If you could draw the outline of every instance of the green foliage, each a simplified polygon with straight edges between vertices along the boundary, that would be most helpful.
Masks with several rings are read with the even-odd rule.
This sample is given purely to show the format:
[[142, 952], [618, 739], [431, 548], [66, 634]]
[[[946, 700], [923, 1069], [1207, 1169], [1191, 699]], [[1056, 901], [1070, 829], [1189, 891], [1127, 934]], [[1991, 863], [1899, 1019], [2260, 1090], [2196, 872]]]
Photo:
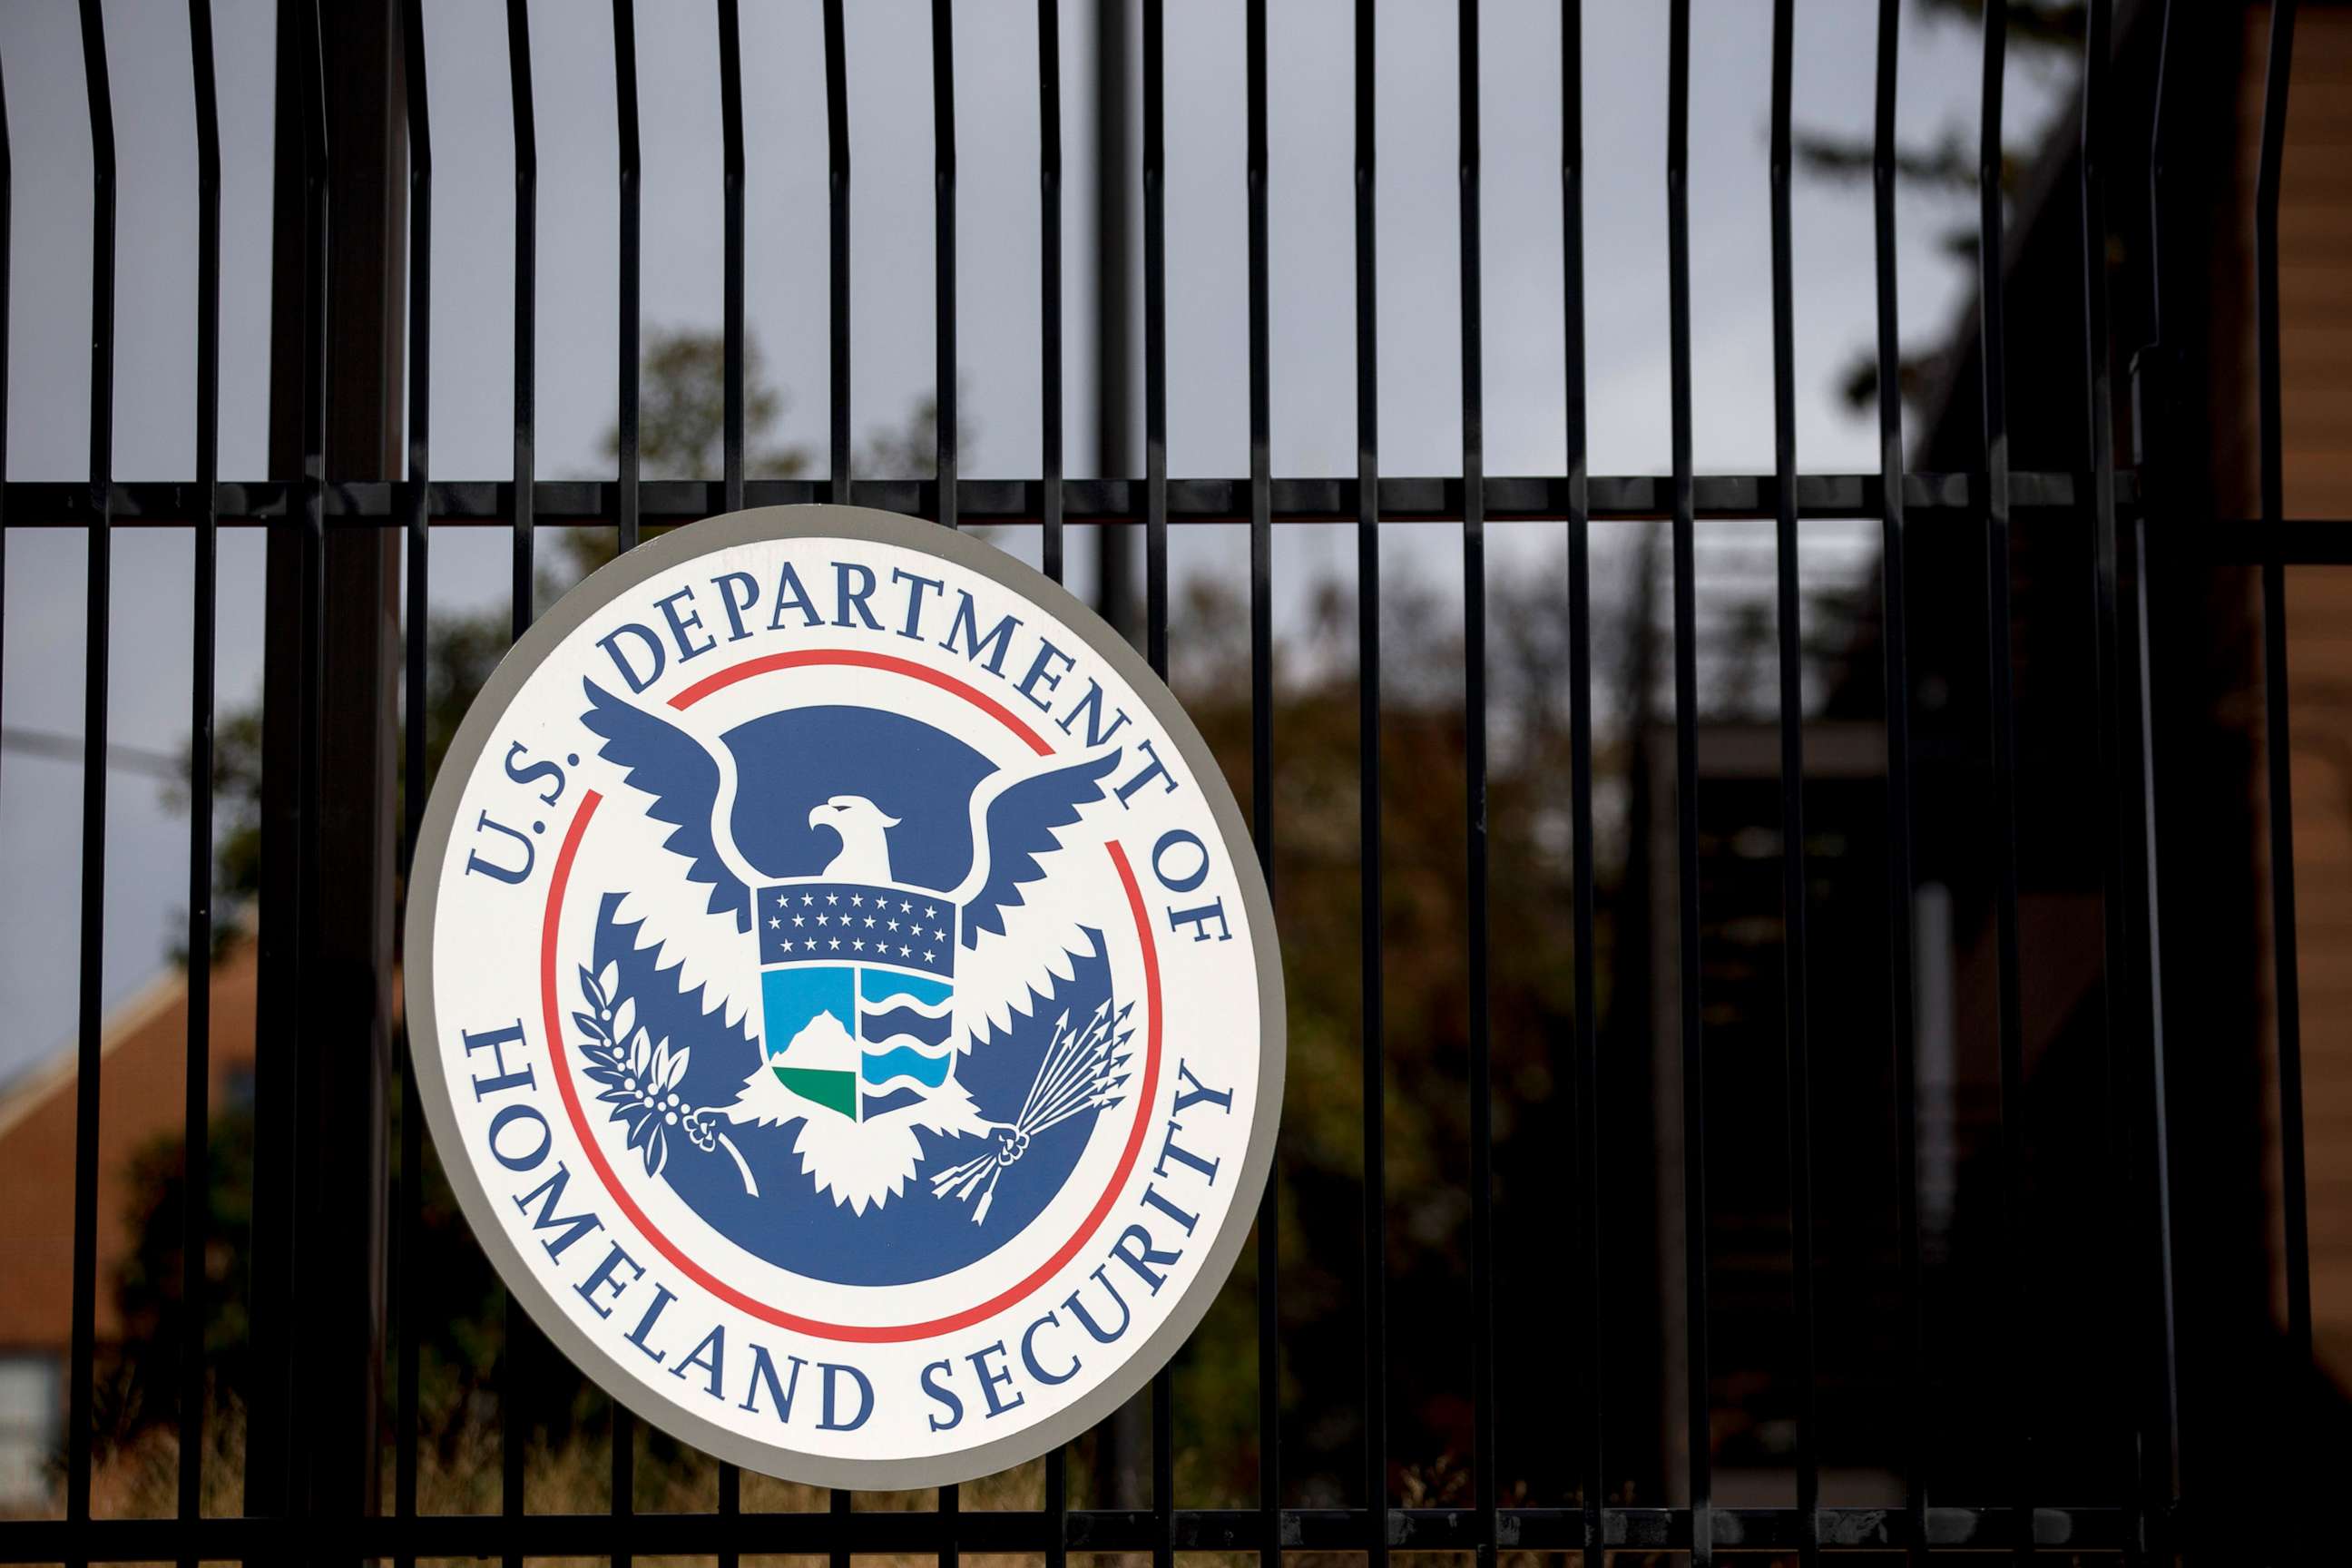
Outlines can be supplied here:
[[[1464, 830], [1468, 801], [1461, 622], [1426, 587], [1403, 577], [1383, 585], [1380, 953], [1389, 1322], [1398, 1484], [1436, 1502], [1468, 1501], [1467, 1447], [1457, 1406], [1469, 1373], [1459, 1316], [1468, 1270], [1465, 1171], [1470, 1151], [1468, 908]], [[1296, 1496], [1348, 1495], [1357, 1466], [1364, 1100], [1363, 858], [1355, 604], [1345, 584], [1328, 581], [1313, 591], [1302, 630], [1280, 645], [1276, 666], [1274, 879], [1288, 1001], [1288, 1070], [1278, 1172], [1286, 1481]], [[1574, 1025], [1570, 834], [1567, 831], [1568, 723], [1563, 583], [1540, 577], [1492, 583], [1488, 626], [1490, 1006], [1498, 1213], [1528, 1215], [1569, 1127], [1567, 1086], [1555, 1066]], [[1255, 1500], [1257, 1426], [1255, 1264], [1244, 1264], [1180, 1363], [1179, 1432], [1185, 1494], [1207, 1506], [1246, 1506]], [[1239, 800], [1253, 798], [1247, 605], [1236, 591], [1199, 579], [1185, 586], [1171, 632], [1175, 687]], [[1542, 1300], [1522, 1296], [1497, 1304], [1515, 1343], [1537, 1343], [1557, 1330]], [[1616, 931], [1604, 911], [1599, 972], [1607, 975]], [[1602, 742], [1602, 776], [1624, 767], [1622, 751]]]
[[[172, 1423], [177, 1416], [186, 1307], [182, 1286], [186, 1188], [184, 1147], [177, 1135], [156, 1139], [131, 1156], [123, 1215], [134, 1243], [113, 1282], [128, 1353], [100, 1364], [93, 1385], [93, 1431], [100, 1458], [122, 1449], [148, 1429]], [[252, 1216], [252, 1119], [248, 1109], [216, 1120], [211, 1131], [204, 1221], [207, 1245], [203, 1262], [205, 1286], [203, 1352], [215, 1402], [236, 1397], [249, 1372], [250, 1321], [244, 1261], [249, 1256]]]
[[[263, 718], [258, 704], [233, 709], [215, 717], [213, 785], [214, 794], [215, 896], [210, 961], [217, 963], [246, 930], [246, 906], [259, 887], [261, 857], [260, 790], [263, 748]], [[176, 811], [188, 809], [194, 762], [191, 744], [184, 742], [178, 751], [178, 780], [164, 789], [165, 803]], [[184, 967], [193, 955], [176, 946], [171, 957]]]
[[[647, 479], [706, 479], [722, 472], [724, 454], [724, 335], [689, 331], [656, 331], [643, 355], [639, 432], [641, 472]], [[764, 379], [764, 356], [756, 340], [746, 333], [744, 383], [745, 472], [761, 478], [796, 478], [809, 467], [809, 454], [799, 447], [772, 444], [768, 438], [788, 399]], [[617, 426], [605, 433], [603, 454], [616, 462], [621, 452]]]

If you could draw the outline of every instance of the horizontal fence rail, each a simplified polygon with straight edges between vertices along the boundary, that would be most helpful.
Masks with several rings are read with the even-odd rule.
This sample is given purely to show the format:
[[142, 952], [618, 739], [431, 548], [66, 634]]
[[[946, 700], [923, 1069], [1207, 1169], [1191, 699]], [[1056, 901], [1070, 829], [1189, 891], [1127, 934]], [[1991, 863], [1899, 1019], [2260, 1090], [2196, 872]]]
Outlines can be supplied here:
[[[1663, 520], [1674, 515], [1674, 479], [1666, 475], [1490, 477], [1481, 486], [1485, 517], [1498, 521], [1567, 520], [1580, 512], [1596, 521]], [[1062, 518], [1070, 522], [1145, 522], [1148, 513], [1147, 481], [1119, 479], [959, 479], [955, 506], [963, 521], [1034, 524], [1046, 520], [1048, 495], [1058, 490]], [[756, 507], [835, 501], [919, 516], [933, 515], [939, 504], [936, 480], [898, 479], [854, 479], [845, 499], [829, 479], [742, 480], [742, 505]], [[1347, 522], [1359, 518], [1360, 481], [1339, 478], [1272, 478], [1267, 513], [1276, 522]], [[620, 516], [625, 486], [602, 479], [538, 479], [531, 484], [529, 511], [536, 522], [612, 525]], [[1458, 476], [1379, 477], [1374, 503], [1381, 521], [1461, 521], [1467, 496]], [[1886, 489], [1878, 475], [1808, 474], [1796, 480], [1797, 504], [1804, 521], [1878, 520]], [[435, 480], [427, 492], [429, 522], [513, 526], [518, 489], [509, 480]], [[115, 481], [104, 491], [114, 520], [124, 524], [188, 524], [203, 515], [201, 491], [186, 482]], [[15, 481], [6, 486], [9, 527], [87, 527], [94, 501], [90, 486], [73, 482]], [[1252, 515], [1251, 478], [1166, 479], [1166, 505], [1170, 521], [1247, 522]], [[1776, 510], [1779, 482], [1769, 475], [1698, 475], [1691, 480], [1694, 513], [1700, 519], [1766, 518]], [[217, 488], [217, 520], [226, 526], [277, 523], [299, 514], [300, 485], [270, 481], [223, 481]], [[330, 526], [404, 525], [404, 487], [394, 480], [329, 483], [325, 505]], [[682, 523], [725, 510], [725, 481], [670, 479], [637, 482], [638, 516]], [[1901, 482], [1908, 510], [1981, 517], [1985, 479], [1974, 474], [1906, 472]], [[2087, 505], [2088, 474], [2021, 471], [2009, 477], [2011, 506], [2020, 510], [2072, 510]], [[2118, 475], [2118, 504], [2130, 508], [2138, 496], [2128, 471]]]
[[[11, 1523], [0, 1531], [0, 1562], [170, 1560], [188, 1552], [206, 1560], [268, 1559], [293, 1551], [310, 1555], [467, 1557], [524, 1552], [532, 1556], [602, 1556], [615, 1551], [706, 1555], [727, 1550], [755, 1553], [927, 1553], [950, 1548], [989, 1554], [1051, 1551], [1056, 1517], [1051, 1510], [859, 1511], [844, 1516], [826, 1510], [793, 1513], [667, 1514], [425, 1515], [404, 1520], [112, 1520], [75, 1526], [58, 1521]], [[1264, 1545], [1259, 1510], [1173, 1510], [1165, 1517], [1143, 1510], [1069, 1510], [1058, 1545], [1071, 1552], [1150, 1552], [1164, 1538], [1174, 1551], [1256, 1551]], [[1476, 1509], [1391, 1509], [1377, 1543], [1363, 1510], [1286, 1509], [1280, 1513], [1280, 1551], [1472, 1551], [1484, 1535]], [[2032, 1539], [2045, 1549], [2112, 1552], [2125, 1546], [2127, 1515], [2123, 1510], [2043, 1508], [2032, 1513]], [[1708, 1510], [1715, 1545], [1736, 1552], [1793, 1552], [1802, 1541], [1804, 1521], [1796, 1510], [1717, 1507]], [[1585, 1542], [1584, 1510], [1505, 1508], [1496, 1513], [1496, 1546], [1507, 1551], [1574, 1552]], [[1607, 1549], [1689, 1551], [1693, 1539], [1689, 1509], [1605, 1508], [1600, 1512]], [[1926, 1511], [1927, 1546], [1938, 1549], [2000, 1548], [2015, 1540], [2021, 1525], [2009, 1510], [1930, 1507]], [[1817, 1521], [1822, 1545], [1842, 1550], [1899, 1550], [1908, 1532], [1897, 1510], [1824, 1508]]]

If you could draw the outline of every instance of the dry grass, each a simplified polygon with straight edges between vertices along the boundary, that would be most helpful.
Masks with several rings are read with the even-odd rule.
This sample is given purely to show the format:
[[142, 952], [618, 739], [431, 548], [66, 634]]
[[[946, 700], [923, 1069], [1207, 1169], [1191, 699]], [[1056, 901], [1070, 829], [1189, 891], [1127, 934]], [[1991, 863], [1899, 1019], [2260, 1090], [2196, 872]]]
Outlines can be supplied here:
[[[501, 1509], [500, 1440], [493, 1406], [419, 1445], [418, 1510], [427, 1514], [489, 1515]], [[92, 1515], [100, 1520], [171, 1518], [176, 1513], [180, 1453], [176, 1430], [165, 1425], [101, 1450], [92, 1474]], [[534, 1441], [525, 1457], [525, 1507], [534, 1514], [604, 1513], [612, 1508], [610, 1434], [600, 1430], [560, 1444]], [[635, 1426], [635, 1510], [646, 1514], [711, 1512], [718, 1504], [718, 1462], [698, 1450], [676, 1447], [640, 1423]], [[244, 1511], [245, 1427], [242, 1409], [234, 1405], [207, 1412], [201, 1508], [206, 1517], [236, 1517]], [[961, 1505], [968, 1510], [1033, 1510], [1044, 1507], [1043, 1463], [1034, 1462], [965, 1485]], [[745, 1472], [740, 1499], [744, 1512], [824, 1512], [831, 1501], [826, 1489]], [[936, 1491], [857, 1493], [859, 1510], [927, 1510], [937, 1505]], [[62, 1517], [64, 1491], [62, 1462], [54, 1466], [47, 1504], [7, 1511], [5, 1517]], [[1034, 1568], [1034, 1557], [971, 1555], [963, 1560], [973, 1568]], [[937, 1559], [860, 1556], [859, 1568], [929, 1568]], [[532, 1558], [535, 1568], [602, 1563], [604, 1558]], [[707, 1558], [639, 1556], [641, 1565], [698, 1564]], [[394, 1488], [388, 1445], [381, 1483], [387, 1507]], [[824, 1558], [776, 1557], [745, 1562], [821, 1564]]]

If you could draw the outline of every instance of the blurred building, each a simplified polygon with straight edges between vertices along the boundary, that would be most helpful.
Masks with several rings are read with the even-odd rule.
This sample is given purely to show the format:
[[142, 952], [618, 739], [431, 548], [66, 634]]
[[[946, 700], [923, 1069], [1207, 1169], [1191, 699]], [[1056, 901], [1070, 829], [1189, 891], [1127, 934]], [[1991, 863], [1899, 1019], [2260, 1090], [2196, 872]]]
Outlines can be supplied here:
[[[0, 1208], [0, 1510], [38, 1509], [53, 1495], [51, 1467], [63, 1447], [72, 1297], [77, 1045], [71, 1041], [0, 1089], [0, 1170], [9, 1173], [6, 1196]], [[100, 1116], [98, 1151], [96, 1341], [101, 1348], [121, 1345], [125, 1332], [116, 1282], [139, 1239], [135, 1164], [178, 1145], [183, 1127], [188, 991], [185, 972], [174, 967], [113, 1011], [101, 1037]], [[210, 1101], [216, 1111], [251, 1101], [253, 1081], [256, 967], [251, 945], [240, 944], [211, 972]]]
[[[2296, 896], [2315, 1355], [2338, 1388], [2352, 1389], [2352, 565], [2292, 568], [2285, 576]], [[2279, 219], [2284, 516], [2352, 528], [2352, 7], [2304, 6], [2297, 27], [2294, 96], [2286, 130]], [[2220, 516], [2252, 515], [2258, 505], [2253, 339], [2248, 331], [2224, 346], [2238, 418], [2215, 431], [2224, 463]], [[2252, 189], [2258, 145], [2256, 16], [2250, 17], [2236, 176], [2240, 188]], [[2265, 1192], [2273, 1238], [2282, 1223], [2273, 1123], [2265, 1160]], [[2250, 258], [2252, 242], [2241, 225], [2233, 249]], [[2257, 777], [2253, 805], [2262, 812], [2267, 797]], [[2275, 1109], [2275, 1091], [2265, 1084], [2263, 1105]]]
[[[2097, 746], [2093, 514], [2021, 510], [2011, 551], [2025, 1140], [2021, 1236], [2003, 1215], [1984, 528], [1920, 523], [1908, 532], [1916, 891], [1913, 911], [1919, 1200], [1927, 1349], [1920, 1390], [1904, 1388], [1888, 1022], [1883, 671], [1875, 580], [1806, 731], [1811, 1035], [1824, 1502], [1857, 1506], [1899, 1500], [1899, 1479], [1881, 1468], [1902, 1420], [1918, 1421], [1931, 1487], [2000, 1496], [2022, 1432], [2034, 1495], [2053, 1500], [2128, 1490], [2131, 1427], [2149, 1388], [2151, 1280], [2117, 1276], [2105, 1239], [2144, 1222], [2145, 1156], [2129, 1101], [2146, 1048], [2109, 1026], [2101, 889], [2115, 824]], [[2182, 1426], [2248, 1436], [2183, 1455], [2191, 1493], [2259, 1489], [2301, 1435], [2322, 1454], [2352, 1455], [2352, 566], [2293, 566], [2286, 574], [2315, 1371], [2287, 1355], [2271, 957], [2259, 573], [2228, 540], [2234, 520], [2258, 517], [2252, 223], [2269, 13], [2264, 5], [2170, 6], [2180, 58], [2238, 60], [2236, 71], [2183, 70], [2168, 90], [2163, 384], [2135, 384], [2135, 360], [2153, 337], [2147, 128], [2164, 6], [2120, 5], [2105, 154], [2118, 465], [2141, 463], [2134, 393], [2177, 400], [2158, 463], [2147, 565]], [[1790, 1314], [1777, 738], [1769, 696], [1760, 710], [1705, 717], [1698, 740], [1716, 1500], [1786, 1506], [1793, 1495], [1794, 1323]], [[2352, 521], [2352, 5], [2314, 5], [2299, 14], [2280, 215], [2285, 516]], [[2081, 473], [2089, 466], [2079, 110], [2017, 172], [2004, 237], [2011, 467]], [[1686, 1331], [1678, 1232], [1684, 1150], [1677, 1034], [1674, 732], [1670, 690], [1652, 700], [1630, 889], [1650, 889], [1649, 942], [1619, 981], [1643, 998], [1658, 1205], [1654, 1305], [1669, 1367]], [[1908, 461], [1918, 471], [1983, 471], [1979, 322], [1972, 309], [1940, 348], [1906, 367]], [[1662, 1421], [1658, 1479], [1677, 1487], [1682, 1443], [1674, 1413]], [[1746, 584], [1769, 616], [1769, 577]]]

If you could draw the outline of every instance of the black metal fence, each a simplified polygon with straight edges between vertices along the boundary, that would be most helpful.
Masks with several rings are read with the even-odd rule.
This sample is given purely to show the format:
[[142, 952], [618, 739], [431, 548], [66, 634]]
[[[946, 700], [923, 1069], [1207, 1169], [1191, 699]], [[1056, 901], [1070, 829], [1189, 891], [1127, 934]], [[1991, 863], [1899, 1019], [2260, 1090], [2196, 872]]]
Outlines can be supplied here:
[[[2011, 471], [2004, 377], [2001, 5], [1984, 7], [1979, 284], [1983, 442], [1967, 471], [1913, 472], [1899, 397], [1878, 399], [1879, 470], [1804, 473], [1797, 449], [1791, 264], [1791, 0], [1777, 0], [1769, 71], [1775, 457], [1769, 474], [1700, 477], [1692, 472], [1688, 0], [1673, 0], [1664, 194], [1671, 311], [1673, 473], [1665, 479], [1586, 472], [1580, 16], [1565, 5], [1559, 166], [1564, 191], [1568, 465], [1540, 477], [1488, 477], [1483, 458], [1479, 5], [1460, 5], [1461, 475], [1411, 479], [1381, 471], [1370, 0], [1357, 0], [1354, 51], [1357, 477], [1278, 479], [1270, 470], [1266, 0], [1248, 0], [1246, 58], [1250, 474], [1241, 479], [1171, 479], [1167, 470], [1166, 235], [1160, 0], [1143, 0], [1141, 25], [1144, 470], [1139, 478], [1065, 479], [1060, 64], [1055, 0], [1038, 5], [1043, 445], [1036, 478], [961, 479], [957, 463], [956, 120], [950, 5], [933, 0], [930, 72], [936, 100], [937, 479], [852, 476], [849, 279], [854, 267], [843, 0], [824, 0], [831, 183], [831, 477], [746, 480], [744, 137], [736, 0], [718, 0], [725, 153], [725, 471], [715, 482], [640, 480], [638, 117], [631, 0], [614, 0], [620, 223], [619, 472], [612, 481], [533, 479], [536, 162], [525, 7], [509, 0], [516, 152], [514, 483], [431, 474], [429, 338], [434, 174], [420, 0], [400, 6], [408, 152], [405, 476], [396, 481], [338, 479], [329, 461], [334, 265], [329, 61], [340, 8], [285, 7], [280, 265], [300, 280], [280, 478], [224, 481], [217, 473], [221, 161], [207, 0], [190, 0], [203, 226], [198, 260], [197, 470], [191, 483], [122, 483], [112, 478], [118, 212], [105, 21], [99, 0], [79, 0], [94, 167], [90, 448], [88, 484], [7, 483], [6, 529], [80, 528], [89, 539], [86, 735], [108, 731], [110, 556], [121, 529], [185, 529], [194, 539], [188, 950], [211, 944], [216, 531], [268, 530], [270, 610], [297, 697], [264, 779], [283, 916], [265, 925], [260, 1182], [279, 1185], [256, 1218], [257, 1343], [270, 1331], [277, 1381], [252, 1413], [278, 1435], [281, 1485], [248, 1483], [247, 1517], [202, 1518], [204, 1327], [193, 1313], [181, 1366], [179, 1515], [92, 1520], [100, 999], [107, 826], [102, 768], [88, 769], [83, 799], [74, 1276], [65, 1519], [0, 1523], [0, 1560], [1179, 1551], [1793, 1552], [1824, 1549], [2224, 1555], [2246, 1510], [2183, 1506], [2145, 574], [2168, 497], [2161, 462], [2117, 470], [2107, 247], [2108, 150], [2149, 136], [2150, 224], [2163, 255], [2168, 152], [2165, 89], [2200, 62], [2162, 53], [2153, 125], [2110, 116], [2110, 5], [2089, 4], [2080, 95], [2085, 332], [2077, 395], [2092, 437], [2078, 461], [2054, 471]], [[510, 527], [518, 632], [529, 616], [541, 523], [648, 524], [746, 506], [833, 500], [933, 518], [1042, 525], [1045, 570], [1059, 577], [1072, 523], [1141, 523], [1153, 664], [1169, 659], [1169, 531], [1197, 521], [1246, 522], [1251, 650], [1253, 821], [1272, 868], [1276, 777], [1272, 531], [1302, 521], [1356, 524], [1360, 724], [1363, 1161], [1361, 1494], [1348, 1507], [1284, 1507], [1276, 1207], [1262, 1211], [1256, 1254], [1262, 1442], [1257, 1507], [1175, 1507], [1170, 1380], [1153, 1386], [1150, 1506], [1071, 1508], [1066, 1465], [1048, 1460], [1043, 1510], [746, 1513], [730, 1469], [711, 1516], [632, 1516], [633, 1449], [613, 1443], [614, 1512], [525, 1515], [520, 1439], [505, 1445], [506, 1510], [496, 1518], [418, 1513], [417, 1322], [433, 1310], [415, 1258], [419, 1183], [390, 1195], [393, 1267], [339, 1241], [294, 1188], [325, 1179], [383, 1203], [391, 1041], [329, 1068], [302, 1049], [303, 1022], [354, 981], [327, 886], [346, 804], [325, 787], [336, 595], [330, 542], [397, 541], [407, 552], [404, 669], [410, 693], [425, 682], [430, 524]], [[1995, 781], [2001, 1141], [2012, 1205], [2024, 1163], [2016, 809], [2011, 666], [2011, 521], [2039, 512], [2087, 516], [2092, 531], [2110, 1038], [2126, 1170], [2118, 1323], [2137, 1470], [2121, 1495], [2036, 1497], [2023, 1468], [1992, 1496], [1929, 1495], [1922, 1399], [1907, 1397], [1893, 1467], [1905, 1503], [1896, 1510], [1822, 1507], [1807, 975], [1800, 535], [1823, 519], [1882, 523], [1886, 1025], [1897, 1112], [1900, 1359], [1892, 1375], [1915, 1394], [1927, 1377], [1914, 1074], [1912, 692], [1906, 677], [1906, 546], [1920, 529], [1982, 538]], [[1797, 1408], [1794, 1509], [1717, 1506], [1707, 1442], [1689, 1445], [1685, 1505], [1620, 1506], [1605, 1468], [1602, 1046], [1596, 996], [1591, 531], [1621, 520], [1669, 519], [1683, 1178], [1690, 1210], [1706, 1206], [1695, 524], [1709, 516], [1775, 518], [1788, 1149]], [[1459, 521], [1469, 807], [1469, 1269], [1461, 1305], [1472, 1355], [1472, 1500], [1467, 1507], [1398, 1506], [1386, 1425], [1381, 621], [1381, 527], [1417, 520]], [[1573, 764], [1574, 1155], [1559, 1165], [1576, 1459], [1549, 1497], [1506, 1502], [1495, 1444], [1496, 1342], [1487, 927], [1486, 526], [1565, 520]], [[2180, 545], [2191, 564], [2223, 558], [2260, 564], [2289, 1338], [2300, 1362], [2312, 1351], [2302, 1151], [2283, 569], [2345, 556], [2340, 536], [2282, 521], [2276, 226], [2293, 5], [2274, 9], [2261, 138], [2254, 278], [2260, 354], [2261, 518]], [[1873, 174], [1878, 377], [1899, 382], [1895, 279], [1896, 0], [1879, 0]], [[1709, 1252], [1704, 1224], [1684, 1226], [1688, 1422], [1709, 1426]], [[367, 1373], [390, 1321], [394, 1489], [382, 1511], [358, 1477], [374, 1465], [377, 1417]], [[206, 1161], [207, 993], [192, 987], [185, 1134], [193, 1171]], [[355, 974], [380, 1019], [394, 982], [382, 933]], [[183, 1286], [202, 1301], [203, 1206], [189, 1204]], [[425, 734], [414, 702], [404, 735], [406, 777], [425, 777]], [[400, 1171], [422, 1168], [419, 1118], [399, 1120]], [[2160, 453], [2160, 400], [2142, 410], [2144, 449]], [[2013, 1215], [2009, 1272], [2030, 1274]], [[2141, 364], [2160, 378], [2164, 319]]]

